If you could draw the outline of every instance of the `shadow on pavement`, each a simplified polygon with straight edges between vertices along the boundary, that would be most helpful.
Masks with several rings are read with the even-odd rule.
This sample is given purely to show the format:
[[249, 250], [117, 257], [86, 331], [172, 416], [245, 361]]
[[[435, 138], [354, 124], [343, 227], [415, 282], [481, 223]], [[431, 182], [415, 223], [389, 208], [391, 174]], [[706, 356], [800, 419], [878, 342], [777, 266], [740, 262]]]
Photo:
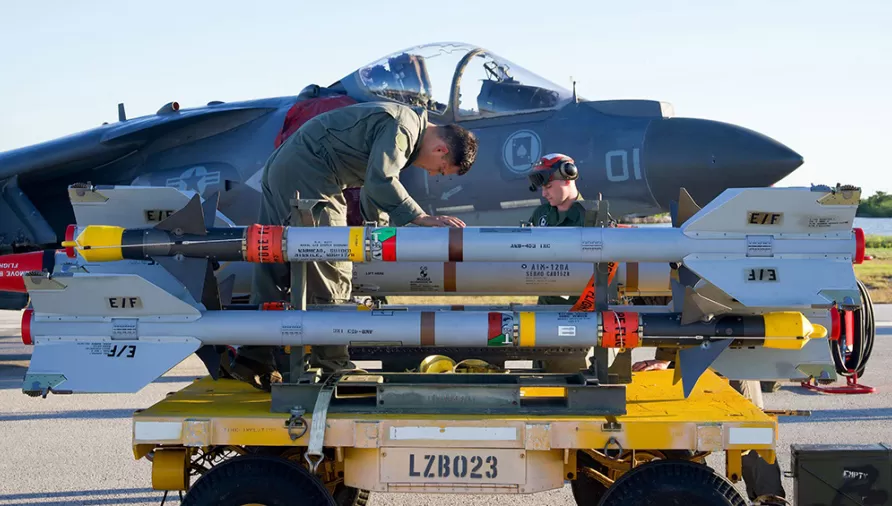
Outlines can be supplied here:
[[811, 416], [778, 417], [778, 421], [783, 424], [808, 423], [837, 422], [876, 421], [892, 420], [892, 408], [876, 408], [862, 409], [852, 408], [854, 409], [811, 410]]
[[[131, 418], [138, 407], [131, 409], [109, 409], [87, 410], [64, 411], [52, 412], [26, 412], [11, 414], [0, 414], [0, 422], [7, 421], [39, 420], [58, 419], [108, 419]], [[35, 399], [36, 402], [43, 399]], [[0, 500], [4, 497], [0, 495]]]
[[[0, 504], [14, 506], [29, 504], [34, 504], [32, 500], [41, 500], [39, 504], [46, 506], [67, 505], [71, 504], [92, 505], [132, 504], [141, 503], [159, 503], [164, 493], [150, 488], [132, 488], [128, 489], [112, 489], [31, 493], [0, 495]], [[173, 500], [170, 504], [175, 504], [178, 499], [177, 493], [168, 494], [168, 501]], [[8, 501], [29, 501], [27, 502], [6, 502]]]

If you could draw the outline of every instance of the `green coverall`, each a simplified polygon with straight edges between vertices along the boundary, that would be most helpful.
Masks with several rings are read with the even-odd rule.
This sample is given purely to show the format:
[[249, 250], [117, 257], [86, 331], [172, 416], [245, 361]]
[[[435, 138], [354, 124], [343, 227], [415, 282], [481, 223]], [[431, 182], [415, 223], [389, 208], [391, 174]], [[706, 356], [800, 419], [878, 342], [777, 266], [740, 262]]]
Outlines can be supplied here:
[[[297, 190], [301, 199], [323, 199], [313, 210], [317, 226], [347, 226], [347, 202], [342, 192], [345, 188], [361, 186], [360, 205], [364, 220], [387, 224], [385, 212], [394, 226], [404, 226], [425, 213], [399, 182], [400, 171], [412, 165], [429, 122], [425, 109], [390, 103], [361, 103], [329, 111], [307, 121], [270, 156], [263, 170], [261, 184], [263, 194], [258, 224], [287, 225], [291, 209], [290, 201]], [[349, 302], [352, 289], [352, 262], [308, 262], [306, 272], [306, 304], [340, 304]], [[290, 264], [255, 264], [251, 298], [252, 303], [289, 300]], [[346, 346], [314, 346], [312, 361], [329, 369], [347, 368], [349, 357]], [[241, 347], [238, 353], [269, 364], [271, 356], [269, 347]]]

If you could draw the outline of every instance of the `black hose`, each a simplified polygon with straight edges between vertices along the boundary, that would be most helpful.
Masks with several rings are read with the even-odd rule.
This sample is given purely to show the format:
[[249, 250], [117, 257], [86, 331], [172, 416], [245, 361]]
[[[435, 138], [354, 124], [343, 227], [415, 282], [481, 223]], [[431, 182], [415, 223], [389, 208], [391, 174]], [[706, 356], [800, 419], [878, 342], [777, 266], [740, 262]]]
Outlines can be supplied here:
[[842, 376], [847, 377], [856, 376], [862, 378], [868, 361], [871, 355], [876, 335], [875, 321], [873, 304], [867, 289], [861, 281], [857, 280], [862, 302], [860, 308], [854, 311], [853, 348], [848, 357], [844, 356], [844, 350], [846, 339], [844, 330], [845, 322], [841, 315], [841, 329], [839, 341], [831, 341], [831, 351], [837, 373]]

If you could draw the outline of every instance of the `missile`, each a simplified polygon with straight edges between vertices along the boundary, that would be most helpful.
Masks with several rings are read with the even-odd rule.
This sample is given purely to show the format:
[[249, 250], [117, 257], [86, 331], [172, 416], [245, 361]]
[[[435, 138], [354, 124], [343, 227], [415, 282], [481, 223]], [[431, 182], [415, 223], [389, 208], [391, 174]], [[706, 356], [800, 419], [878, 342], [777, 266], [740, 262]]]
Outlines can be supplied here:
[[[358, 264], [354, 267], [352, 293], [356, 296], [391, 296], [439, 293], [451, 295], [578, 295], [585, 289], [587, 280], [594, 274], [594, 264], [582, 263], [534, 263], [506, 262], [484, 263], [398, 262], [396, 263]], [[63, 272], [74, 269], [93, 272], [102, 271], [102, 262], [87, 263], [82, 256], [72, 256], [64, 250], [46, 250], [0, 256], [0, 291], [26, 293], [22, 276], [30, 271]], [[670, 265], [663, 263], [619, 263], [616, 276], [617, 282], [624, 296], [670, 296]], [[138, 261], [128, 261], [131, 266]]]
[[861, 301], [852, 265], [864, 260], [864, 232], [852, 226], [860, 195], [858, 188], [759, 188], [729, 189], [675, 228], [527, 227], [481, 227], [453, 228], [397, 227], [291, 227], [262, 225], [222, 228], [208, 227], [197, 195], [183, 208], [150, 229], [91, 225], [79, 229], [75, 239], [63, 243], [91, 262], [178, 257], [267, 263], [332, 260], [374, 264], [392, 262], [470, 262], [571, 263], [629, 262], [681, 264], [689, 272], [743, 304], [788, 307], [827, 306]]
[[76, 393], [135, 392], [204, 346], [223, 345], [298, 346], [315, 345], [533, 348], [594, 346], [624, 349], [649, 346], [678, 347], [680, 376], [686, 396], [712, 361], [728, 347], [760, 347], [784, 350], [800, 349], [812, 339], [827, 338], [828, 328], [811, 322], [800, 312], [787, 311], [757, 315], [727, 315], [694, 325], [683, 325], [678, 313], [646, 314], [632, 311], [572, 312], [492, 311], [251, 311], [201, 310], [134, 274], [68, 274], [55, 276], [27, 275], [23, 278], [34, 305], [22, 314], [22, 341], [35, 347], [22, 390], [31, 393], [52, 390]]

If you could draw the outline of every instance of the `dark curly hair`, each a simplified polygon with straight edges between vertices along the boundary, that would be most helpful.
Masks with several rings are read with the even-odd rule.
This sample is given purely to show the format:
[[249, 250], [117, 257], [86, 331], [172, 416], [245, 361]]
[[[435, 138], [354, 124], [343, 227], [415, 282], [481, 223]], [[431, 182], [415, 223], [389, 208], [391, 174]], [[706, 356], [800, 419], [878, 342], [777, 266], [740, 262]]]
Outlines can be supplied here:
[[452, 163], [459, 167], [459, 175], [463, 175], [467, 173], [475, 161], [478, 149], [478, 142], [475, 135], [468, 130], [455, 124], [447, 124], [449, 125], [438, 126], [437, 131], [442, 140], [447, 144], [452, 155]]

